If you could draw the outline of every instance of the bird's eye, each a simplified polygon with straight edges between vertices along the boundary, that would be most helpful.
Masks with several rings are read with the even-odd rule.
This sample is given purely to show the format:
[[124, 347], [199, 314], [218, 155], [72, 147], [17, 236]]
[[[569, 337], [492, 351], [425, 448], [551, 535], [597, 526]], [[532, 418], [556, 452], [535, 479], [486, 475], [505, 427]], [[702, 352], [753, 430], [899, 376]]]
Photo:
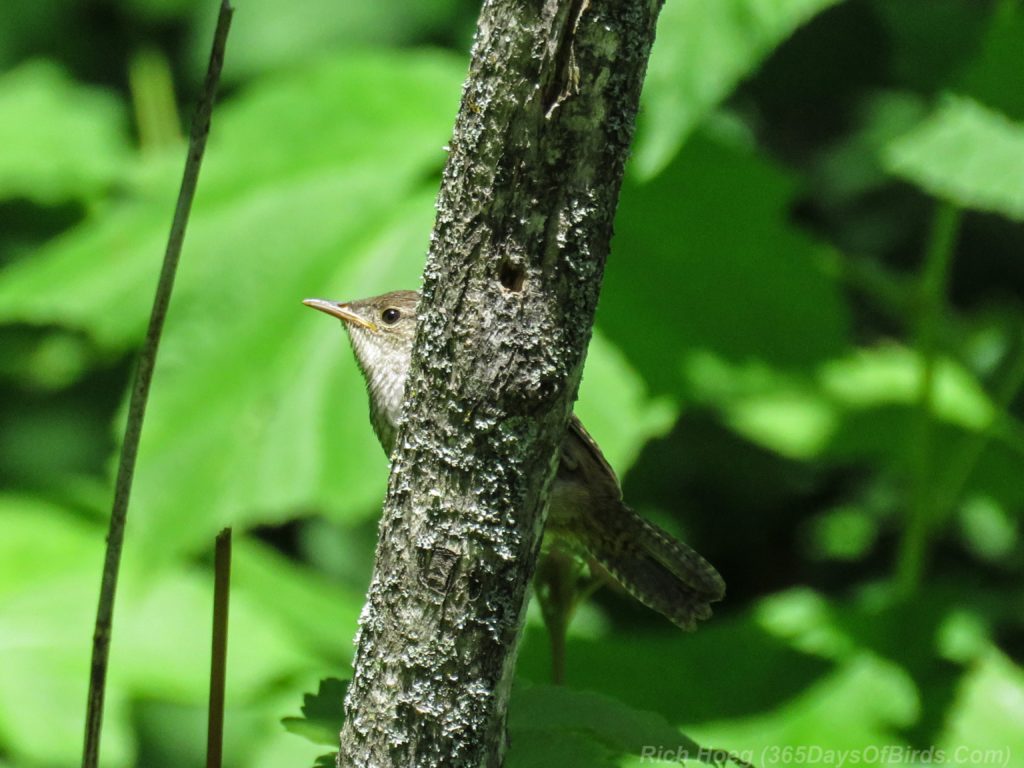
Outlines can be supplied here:
[[382, 321], [386, 324], [391, 325], [397, 322], [401, 317], [401, 312], [395, 308], [387, 308], [382, 312], [381, 317]]

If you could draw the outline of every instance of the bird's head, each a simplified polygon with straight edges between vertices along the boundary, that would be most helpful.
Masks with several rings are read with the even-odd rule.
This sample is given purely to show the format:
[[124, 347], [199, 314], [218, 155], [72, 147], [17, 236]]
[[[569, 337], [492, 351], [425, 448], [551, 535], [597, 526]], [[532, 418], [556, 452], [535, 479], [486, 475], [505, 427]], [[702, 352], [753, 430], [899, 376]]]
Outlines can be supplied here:
[[416, 327], [416, 311], [420, 295], [414, 291], [396, 291], [365, 299], [342, 303], [321, 299], [305, 299], [304, 304], [341, 320], [349, 336], [354, 351], [361, 368], [368, 379], [385, 371], [404, 378], [409, 366]]

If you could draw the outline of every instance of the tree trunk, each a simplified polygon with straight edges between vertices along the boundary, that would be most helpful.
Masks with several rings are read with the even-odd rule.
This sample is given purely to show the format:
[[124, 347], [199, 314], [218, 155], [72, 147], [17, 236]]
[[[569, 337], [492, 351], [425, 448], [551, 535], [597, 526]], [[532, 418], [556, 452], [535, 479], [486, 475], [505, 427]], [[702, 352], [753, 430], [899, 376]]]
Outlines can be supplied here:
[[505, 752], [505, 716], [529, 586], [540, 544], [546, 501], [590, 337], [625, 162], [633, 132], [638, 101], [661, 0], [488, 0], [483, 7], [438, 203], [438, 214], [425, 273], [420, 319], [403, 425], [399, 430], [368, 601], [361, 620], [353, 681], [348, 692], [338, 765], [359, 768], [386, 766], [500, 766]]

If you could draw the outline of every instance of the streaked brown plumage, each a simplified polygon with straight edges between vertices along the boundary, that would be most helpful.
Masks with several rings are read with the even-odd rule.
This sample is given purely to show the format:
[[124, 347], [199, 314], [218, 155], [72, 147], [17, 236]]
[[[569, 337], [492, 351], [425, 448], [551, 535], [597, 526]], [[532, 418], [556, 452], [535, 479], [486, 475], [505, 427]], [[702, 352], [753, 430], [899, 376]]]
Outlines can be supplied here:
[[[696, 552], [623, 504], [619, 482], [597, 445], [574, 415], [561, 448], [561, 459], [550, 497], [547, 533], [557, 536], [569, 549], [598, 561], [619, 584], [644, 604], [663, 614], [679, 627], [689, 630], [711, 614], [710, 604], [723, 598], [726, 586], [717, 571]], [[310, 298], [303, 303], [342, 320], [368, 387], [372, 425], [386, 452], [391, 455], [411, 358], [419, 295], [412, 291], [398, 291], [345, 304]]]

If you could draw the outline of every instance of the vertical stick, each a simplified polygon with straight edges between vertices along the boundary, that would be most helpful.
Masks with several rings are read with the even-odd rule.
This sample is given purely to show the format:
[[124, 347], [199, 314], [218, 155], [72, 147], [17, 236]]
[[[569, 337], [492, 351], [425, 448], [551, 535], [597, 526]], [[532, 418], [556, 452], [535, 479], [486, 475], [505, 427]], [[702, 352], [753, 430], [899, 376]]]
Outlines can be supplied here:
[[486, 0], [482, 6], [470, 67], [444, 173], [424, 279], [402, 423], [396, 439], [373, 576], [364, 609], [340, 744], [339, 766], [493, 767], [501, 765], [506, 751], [507, 708], [528, 590], [538, 556], [547, 502], [591, 332], [619, 191], [661, 0]]
[[215, 549], [215, 582], [209, 701], [208, 714], [207, 768], [221, 768], [222, 759], [228, 623], [231, 557], [231, 528], [226, 528], [217, 535]]
[[916, 424], [911, 436], [911, 466], [912, 488], [908, 505], [908, 515], [899, 551], [896, 574], [896, 586], [900, 595], [907, 598], [916, 592], [922, 579], [935, 504], [934, 481], [934, 399], [935, 379], [938, 361], [938, 334], [945, 305], [949, 272], [960, 224], [960, 212], [953, 204], [943, 203], [937, 209], [931, 230], [921, 278], [918, 329], [916, 346], [922, 364], [916, 412]]
[[116, 481], [94, 633], [82, 763], [83, 768], [97, 768], [98, 764], [113, 611], [127, 512], [142, 426], [157, 353], [209, 130], [212, 110], [221, 71], [225, 46], [233, 11], [227, 0], [222, 0], [206, 79], [192, 125], [187, 158], [146, 336], [139, 357], [130, 403]]

